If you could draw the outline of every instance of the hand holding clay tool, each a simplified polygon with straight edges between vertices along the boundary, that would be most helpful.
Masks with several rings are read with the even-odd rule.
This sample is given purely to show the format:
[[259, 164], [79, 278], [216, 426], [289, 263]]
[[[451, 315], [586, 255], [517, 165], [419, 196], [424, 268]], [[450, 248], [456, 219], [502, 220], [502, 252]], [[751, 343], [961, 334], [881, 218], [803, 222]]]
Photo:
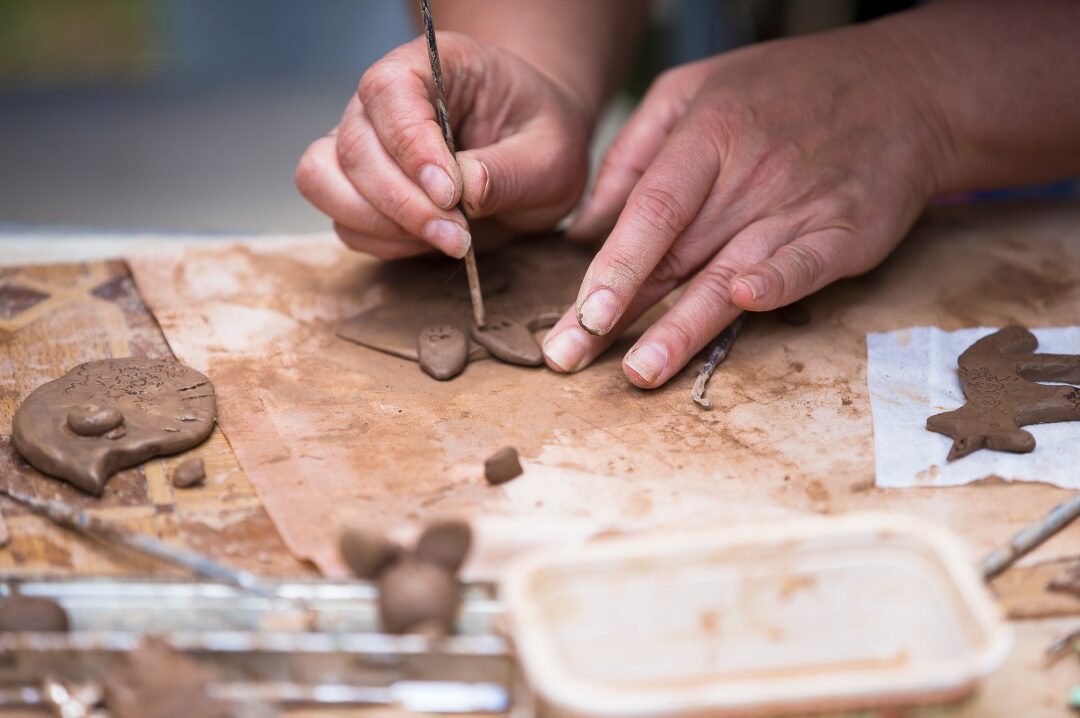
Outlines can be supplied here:
[[187, 550], [148, 536], [132, 532], [116, 524], [93, 516], [61, 502], [39, 499], [8, 488], [0, 488], [0, 493], [60, 526], [109, 543], [124, 546], [141, 554], [183, 567], [200, 577], [223, 581], [249, 593], [268, 598], [276, 597], [274, 592], [252, 573], [227, 567], [204, 555]]
[[[456, 153], [455, 143], [447, 105], [441, 70], [441, 66], [431, 14], [428, 0], [420, 0], [435, 90], [435, 107], [438, 121], [451, 156]], [[486, 320], [474, 250], [471, 244], [464, 257], [465, 262], [470, 296], [476, 326], [483, 329], [486, 325]], [[463, 214], [465, 209], [461, 207]]]

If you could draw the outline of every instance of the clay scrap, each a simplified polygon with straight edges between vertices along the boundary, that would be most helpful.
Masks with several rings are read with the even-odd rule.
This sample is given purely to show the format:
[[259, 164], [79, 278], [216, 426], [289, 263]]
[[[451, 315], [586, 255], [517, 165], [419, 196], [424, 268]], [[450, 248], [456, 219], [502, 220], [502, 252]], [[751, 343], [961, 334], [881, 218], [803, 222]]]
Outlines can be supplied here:
[[[979, 340], [961, 354], [958, 360], [958, 374], [966, 402], [960, 409], [931, 416], [927, 421], [927, 429], [947, 436], [955, 440], [947, 457], [950, 462], [984, 448], [1015, 453], [1030, 453], [1036, 446], [1034, 436], [1019, 427], [1033, 424], [1080, 420], [1080, 387], [1067, 385], [1080, 385], [1080, 355], [1036, 354], [1038, 340], [1029, 330], [1018, 326], [1010, 326]], [[1057, 386], [1035, 382], [1058, 382]]]
[[505, 483], [519, 476], [523, 473], [517, 450], [512, 447], [504, 447], [490, 456], [485, 461], [485, 478], [491, 485], [497, 485]]
[[69, 621], [67, 613], [60, 604], [48, 598], [27, 596], [11, 596], [0, 599], [0, 632], [65, 632], [69, 630]]
[[109, 477], [116, 472], [156, 456], [177, 453], [197, 445], [208, 437], [214, 426], [216, 406], [213, 386], [206, 376], [174, 361], [127, 358], [90, 362], [79, 365], [60, 378], [40, 386], [28, 395], [14, 414], [12, 436], [15, 449], [31, 465], [46, 474], [62, 479], [90, 494], [100, 496]]
[[456, 574], [464, 562], [471, 545], [472, 533], [468, 524], [458, 520], [445, 520], [430, 523], [422, 533], [414, 550], [409, 551], [380, 534], [366, 529], [350, 529], [343, 533], [341, 540], [341, 553], [346, 563], [359, 578], [376, 581], [379, 589], [378, 608], [382, 631], [395, 634], [416, 633], [431, 635], [445, 635], [453, 632], [461, 601], [461, 587]]
[[[552, 238], [524, 240], [492, 254], [477, 257], [489, 320], [486, 332], [475, 330], [466, 279], [459, 263], [444, 258], [424, 257], [383, 263], [373, 286], [369, 287], [370, 295], [379, 297], [380, 303], [343, 322], [336, 331], [339, 337], [382, 352], [420, 362], [424, 371], [438, 379], [451, 378], [463, 369], [459, 331], [466, 341], [466, 363], [495, 356], [514, 363], [531, 366], [542, 364], [542, 354], [533, 333], [552, 326], [575, 300], [581, 280], [593, 256], [589, 248]], [[492, 331], [495, 319], [500, 320], [500, 327]]]
[[206, 477], [204, 461], [201, 458], [193, 457], [185, 460], [176, 467], [171, 478], [171, 482], [174, 487], [181, 488], [189, 488], [203, 482]]

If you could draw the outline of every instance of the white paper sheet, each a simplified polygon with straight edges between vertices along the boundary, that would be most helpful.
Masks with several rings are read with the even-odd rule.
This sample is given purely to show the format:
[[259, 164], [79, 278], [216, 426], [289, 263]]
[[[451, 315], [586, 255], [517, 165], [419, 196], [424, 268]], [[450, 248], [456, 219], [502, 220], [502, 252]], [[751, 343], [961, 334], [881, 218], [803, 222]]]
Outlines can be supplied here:
[[[868, 333], [868, 381], [873, 417], [877, 486], [889, 488], [962, 485], [992, 475], [1008, 481], [1040, 481], [1071, 489], [1080, 489], [1080, 421], [1026, 426], [1038, 443], [1033, 453], [1013, 454], [982, 449], [950, 464], [946, 459], [953, 440], [924, 428], [928, 416], [961, 407], [964, 399], [957, 374], [957, 357], [972, 343], [997, 329], [981, 328], [948, 332], [932, 327], [917, 327], [885, 333]], [[1039, 341], [1038, 352], [1080, 354], [1080, 327], [1032, 329]]]

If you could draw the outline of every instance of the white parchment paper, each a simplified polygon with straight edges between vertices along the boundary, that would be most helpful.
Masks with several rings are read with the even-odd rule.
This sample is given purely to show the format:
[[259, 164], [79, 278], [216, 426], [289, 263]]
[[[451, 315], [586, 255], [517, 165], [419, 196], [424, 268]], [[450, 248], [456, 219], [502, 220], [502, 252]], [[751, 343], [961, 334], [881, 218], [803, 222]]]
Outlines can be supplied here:
[[[1030, 454], [1012, 454], [982, 449], [952, 463], [945, 461], [953, 440], [924, 428], [928, 416], [958, 408], [965, 402], [956, 371], [958, 356], [975, 341], [997, 330], [992, 328], [976, 328], [947, 332], [934, 327], [917, 327], [885, 333], [868, 333], [868, 381], [873, 417], [877, 487], [955, 486], [992, 476], [1011, 481], [1040, 481], [1071, 489], [1080, 489], [1080, 421], [1027, 426], [1037, 441], [1036, 449]], [[1038, 352], [1080, 354], [1080, 327], [1032, 329], [1039, 341]]]

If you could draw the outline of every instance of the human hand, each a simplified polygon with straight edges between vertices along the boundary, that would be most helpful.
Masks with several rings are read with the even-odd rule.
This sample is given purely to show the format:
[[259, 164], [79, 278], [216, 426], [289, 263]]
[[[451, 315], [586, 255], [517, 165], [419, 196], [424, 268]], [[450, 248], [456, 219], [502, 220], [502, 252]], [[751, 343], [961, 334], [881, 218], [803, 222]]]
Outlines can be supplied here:
[[515, 231], [535, 231], [551, 227], [574, 206], [583, 190], [587, 174], [588, 112], [575, 94], [513, 54], [456, 33], [439, 32], [439, 46], [451, 118], [456, 120], [455, 139], [464, 150], [451, 157], [437, 122], [430, 91], [431, 69], [423, 36], [391, 52], [365, 73], [337, 128], [308, 147], [296, 169], [296, 184], [303, 195], [334, 221], [334, 230], [349, 247], [386, 259], [416, 255], [435, 248], [453, 257], [463, 257], [472, 242], [469, 226], [458, 207], [459, 200], [472, 220], [490, 218]]
[[868, 26], [751, 47], [672, 70], [657, 80], [608, 153], [591, 196], [570, 231], [571, 236], [609, 236], [587, 271], [576, 304], [553, 328], [544, 342], [545, 361], [556, 371], [573, 372], [587, 366], [631, 324], [686, 279], [687, 287], [670, 309], [644, 333], [624, 358], [623, 371], [634, 385], [650, 389], [664, 384], [743, 310], [764, 311], [791, 303], [839, 278], [864, 272], [880, 262], [905, 234], [935, 192], [935, 172], [944, 153], [943, 131], [902, 54]]

